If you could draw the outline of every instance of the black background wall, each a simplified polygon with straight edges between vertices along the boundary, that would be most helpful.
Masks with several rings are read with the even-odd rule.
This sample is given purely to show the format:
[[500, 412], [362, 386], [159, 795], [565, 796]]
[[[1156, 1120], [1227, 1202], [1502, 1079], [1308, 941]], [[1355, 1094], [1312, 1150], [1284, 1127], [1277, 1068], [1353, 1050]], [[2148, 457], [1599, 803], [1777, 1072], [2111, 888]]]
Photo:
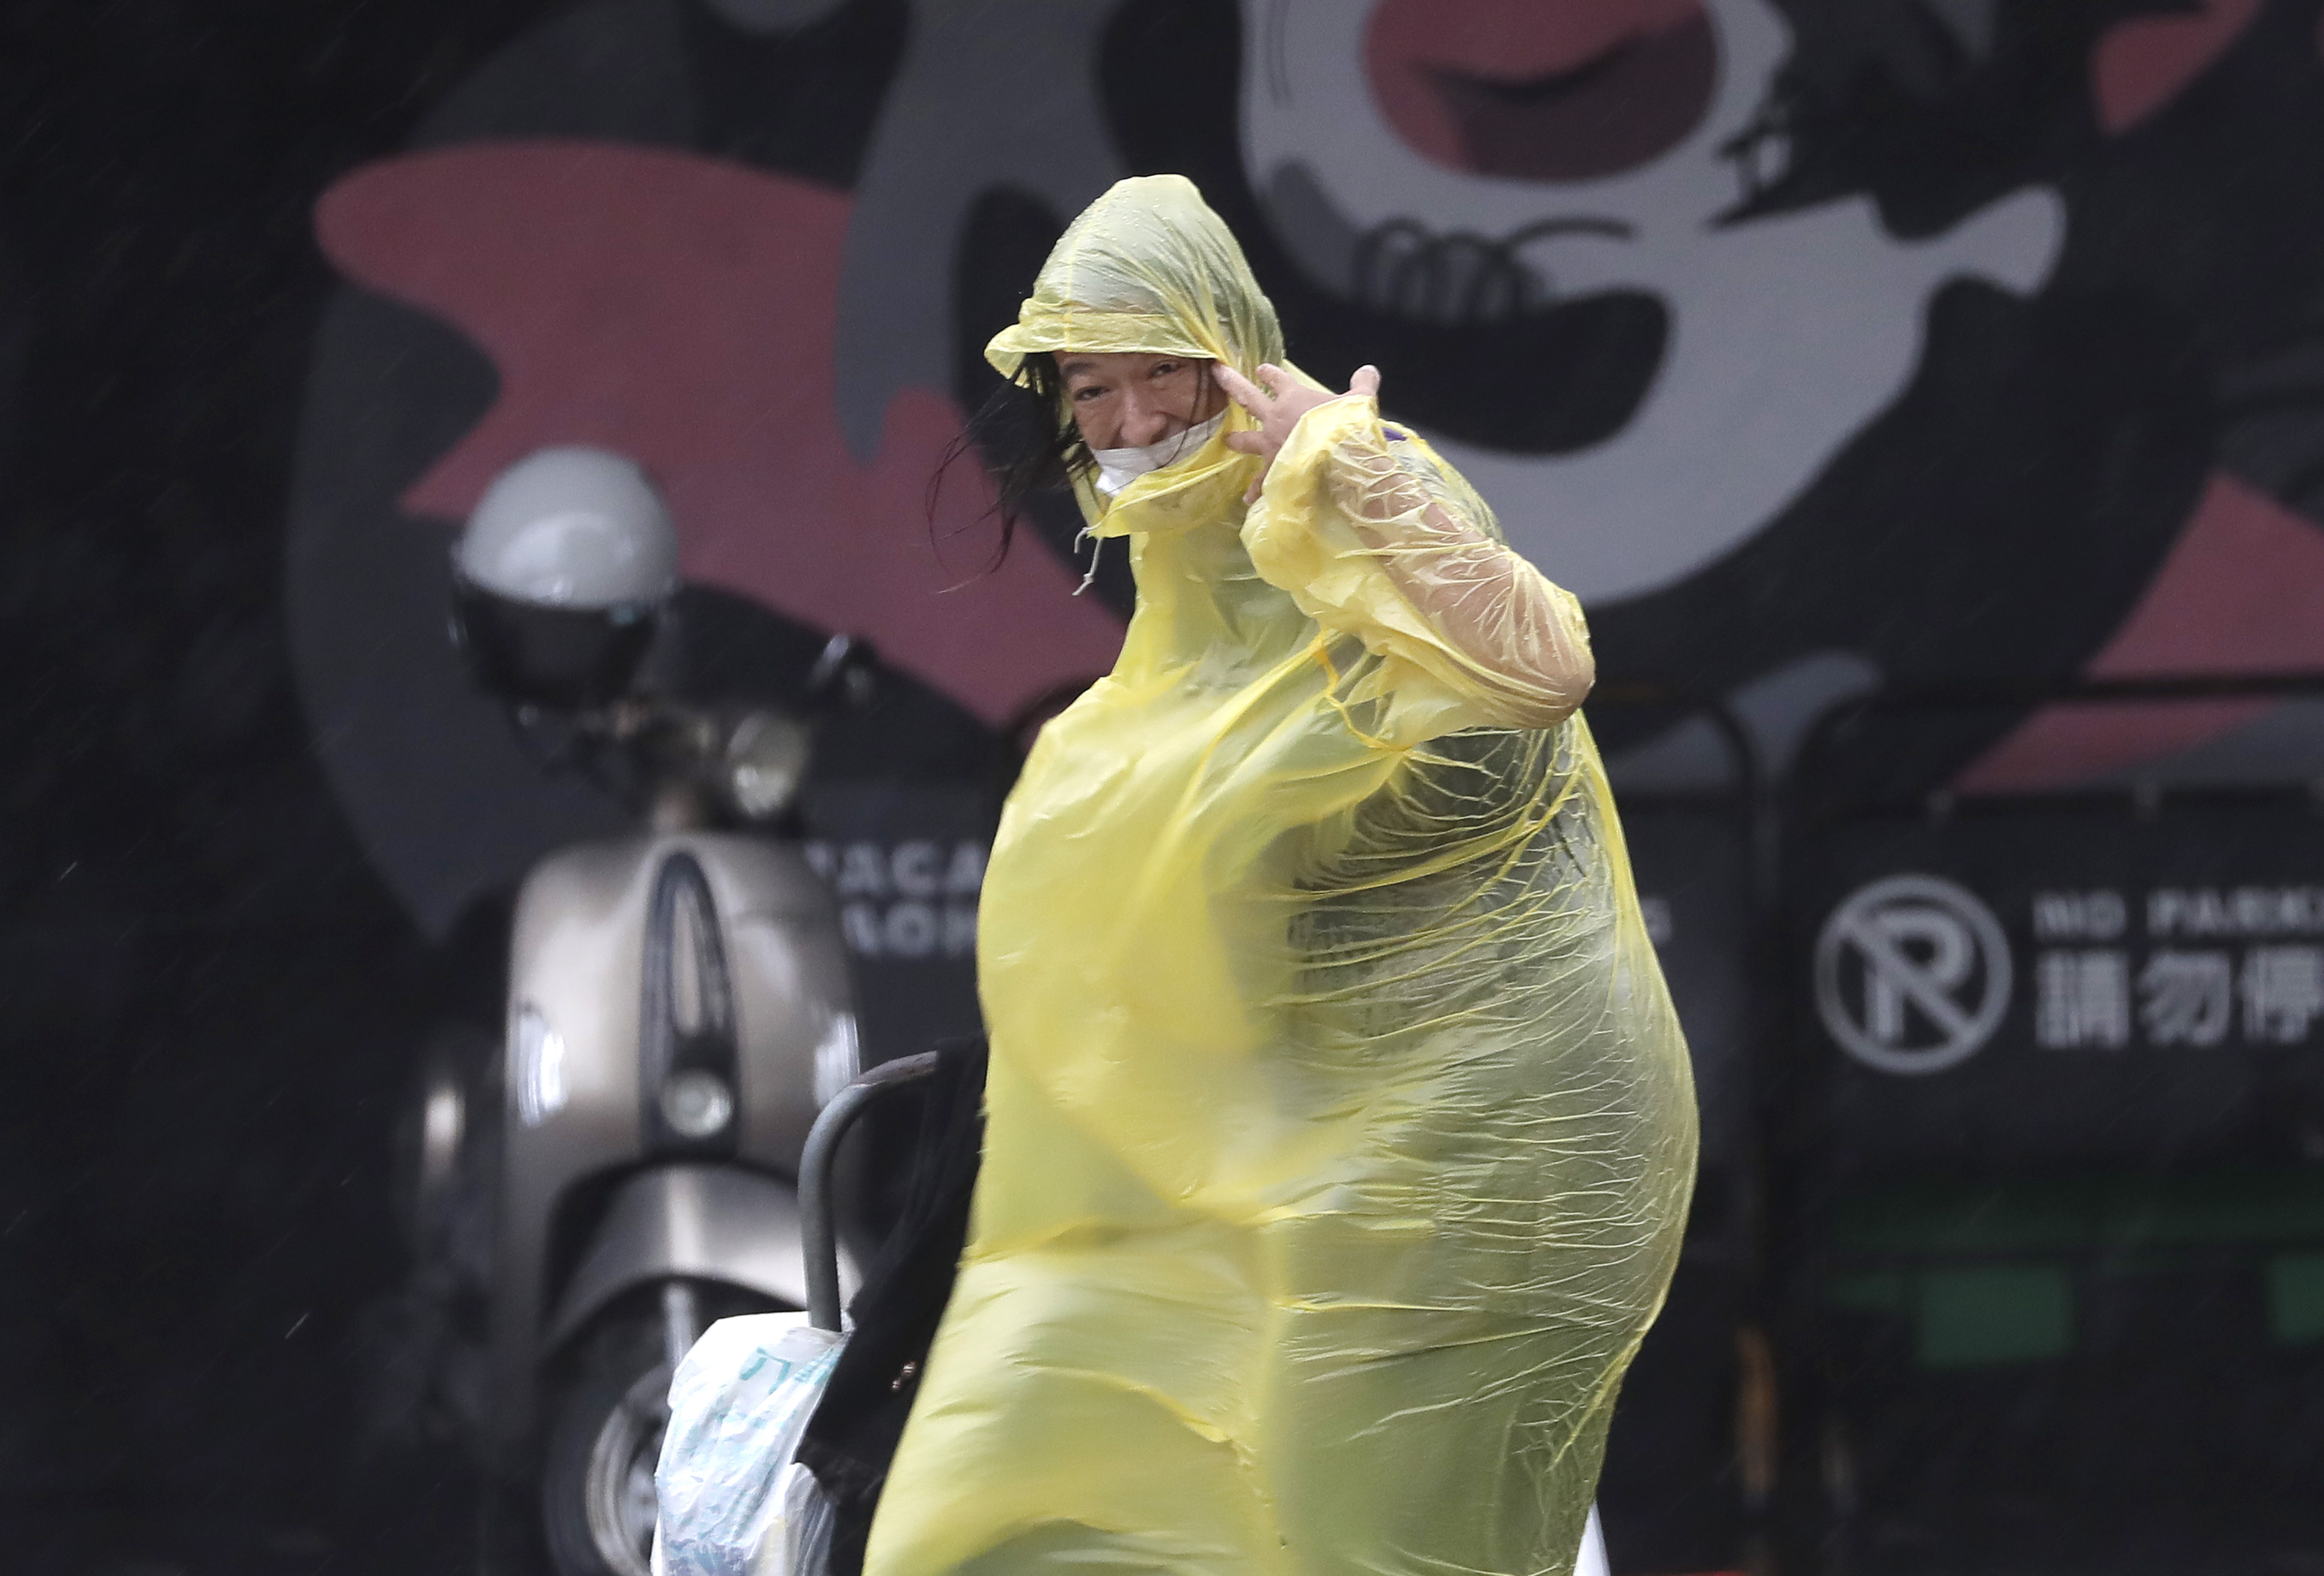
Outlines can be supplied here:
[[415, 1036], [463, 983], [447, 976], [367, 866], [323, 781], [291, 687], [281, 603], [285, 496], [302, 377], [329, 276], [309, 237], [307, 206], [333, 173], [399, 145], [421, 106], [544, 6], [475, 2], [363, 6], [163, 3], [11, 5], [0, 28], [0, 226], [10, 382], [0, 481], [0, 1508], [12, 1571], [429, 1570], [469, 1511], [423, 1470], [367, 1459], [361, 1429], [362, 1310], [402, 1274], [388, 1201], [389, 1114]]

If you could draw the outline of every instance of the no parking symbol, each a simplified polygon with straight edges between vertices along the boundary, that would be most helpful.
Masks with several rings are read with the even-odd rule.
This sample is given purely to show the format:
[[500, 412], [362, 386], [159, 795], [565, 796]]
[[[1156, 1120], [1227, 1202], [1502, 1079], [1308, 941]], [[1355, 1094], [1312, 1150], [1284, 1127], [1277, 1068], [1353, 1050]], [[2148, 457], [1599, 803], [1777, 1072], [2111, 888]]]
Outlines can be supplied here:
[[1907, 1075], [1940, 1072], [1969, 1059], [1991, 1038], [2006, 1010], [2013, 982], [2007, 941], [1993, 914], [1976, 896], [1957, 884], [1929, 875], [1905, 874], [1884, 878], [1858, 889], [1832, 912], [1820, 933], [1814, 958], [1816, 1005], [1826, 1029], [1848, 1054], [1876, 1070]]

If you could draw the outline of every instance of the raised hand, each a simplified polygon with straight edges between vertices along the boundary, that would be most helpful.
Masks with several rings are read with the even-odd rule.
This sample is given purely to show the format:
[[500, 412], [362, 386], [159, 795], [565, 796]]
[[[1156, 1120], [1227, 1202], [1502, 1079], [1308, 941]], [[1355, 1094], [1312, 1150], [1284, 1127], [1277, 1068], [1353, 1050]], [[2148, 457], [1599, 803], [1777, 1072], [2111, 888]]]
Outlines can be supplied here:
[[[1229, 432], [1223, 440], [1229, 447], [1260, 456], [1266, 463], [1246, 494], [1250, 501], [1258, 498], [1268, 469], [1300, 419], [1309, 410], [1341, 396], [1307, 385], [1285, 369], [1265, 363], [1257, 367], [1258, 383], [1222, 363], [1213, 365], [1213, 375], [1231, 398], [1259, 421], [1258, 430]], [[1376, 366], [1367, 364], [1355, 371], [1346, 394], [1370, 397], [1377, 395], [1381, 377]]]

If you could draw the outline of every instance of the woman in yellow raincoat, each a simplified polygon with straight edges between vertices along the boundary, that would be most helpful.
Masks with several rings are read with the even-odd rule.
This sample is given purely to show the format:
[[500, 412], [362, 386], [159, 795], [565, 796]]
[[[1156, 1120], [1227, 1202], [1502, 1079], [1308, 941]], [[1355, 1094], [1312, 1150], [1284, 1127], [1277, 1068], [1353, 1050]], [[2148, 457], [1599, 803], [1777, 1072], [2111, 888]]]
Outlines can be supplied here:
[[990, 357], [1001, 372], [1062, 402], [1056, 427], [1093, 537], [1128, 539], [1139, 602], [1116, 668], [1043, 731], [1003, 816], [982, 901], [980, 972], [991, 1046], [987, 1139], [967, 1251], [870, 1535], [868, 1576], [1056, 1572], [1564, 1572], [1576, 1558], [1618, 1384], [1668, 1285], [1691, 1185], [1696, 1132], [1686, 1053], [1637, 903], [1618, 827], [1579, 705], [1594, 672], [1578, 604], [1502, 545], [1490, 511], [1417, 436], [1380, 419], [1369, 371], [1336, 399], [1284, 371], [1278, 325], [1229, 231], [1180, 177], [1120, 182], [1074, 223]]

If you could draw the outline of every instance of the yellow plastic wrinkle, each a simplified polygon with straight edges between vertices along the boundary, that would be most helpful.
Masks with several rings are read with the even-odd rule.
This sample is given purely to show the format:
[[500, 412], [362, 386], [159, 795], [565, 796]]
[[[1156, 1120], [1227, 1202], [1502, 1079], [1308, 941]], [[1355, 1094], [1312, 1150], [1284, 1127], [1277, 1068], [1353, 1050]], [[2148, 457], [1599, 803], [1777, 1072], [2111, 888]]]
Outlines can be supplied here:
[[[1425, 443], [1351, 396], [1308, 412], [1247, 505], [1259, 462], [1219, 440], [1107, 498], [1081, 487], [1093, 532], [1127, 539], [1139, 600], [1115, 669], [1043, 731], [1003, 814], [981, 901], [979, 974], [991, 1049], [986, 1151], [965, 1258], [873, 1524], [870, 1576], [1166, 1571], [1211, 1576], [1565, 1572], [1572, 1568], [1620, 1378], [1666, 1290], [1692, 1180], [1696, 1123], [1685, 1049], [1637, 905], [1618, 824], [1580, 705], [1592, 672], [1579, 605], [1504, 547], [1489, 510]], [[1074, 223], [990, 358], [1009, 374], [1037, 353], [1131, 350], [1284, 365], [1277, 319], [1225, 226], [1179, 177], [1122, 181]]]

